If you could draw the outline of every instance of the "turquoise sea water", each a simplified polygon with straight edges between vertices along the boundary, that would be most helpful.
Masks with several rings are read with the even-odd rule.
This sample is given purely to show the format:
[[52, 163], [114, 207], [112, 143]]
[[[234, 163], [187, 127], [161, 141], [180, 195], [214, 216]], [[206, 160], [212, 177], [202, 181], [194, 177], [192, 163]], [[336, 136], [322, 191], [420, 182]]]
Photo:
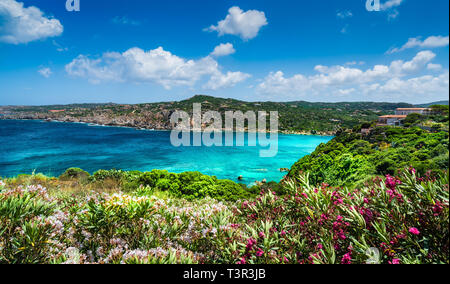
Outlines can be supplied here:
[[19, 120], [7, 121], [0, 120], [0, 177], [11, 177], [20, 174], [42, 173], [51, 176], [58, 176], [70, 167], [78, 167], [92, 173], [99, 169], [115, 169], [149, 171], [155, 169], [165, 169], [171, 172], [199, 171], [208, 175], [214, 175], [221, 179], [230, 179], [236, 181], [238, 177], [242, 175], [245, 183], [250, 184], [257, 180], [280, 181], [286, 173], [280, 173], [280, 168], [289, 168], [300, 158], [312, 152], [319, 144], [328, 142], [333, 137], [289, 135], [279, 135], [279, 154], [273, 158], [261, 158], [259, 154], [261, 147], [173, 147], [170, 142], [170, 131], [147, 131], [128, 128], [93, 126], [84, 124], [66, 123], [51, 123], [40, 121], [23, 121]]

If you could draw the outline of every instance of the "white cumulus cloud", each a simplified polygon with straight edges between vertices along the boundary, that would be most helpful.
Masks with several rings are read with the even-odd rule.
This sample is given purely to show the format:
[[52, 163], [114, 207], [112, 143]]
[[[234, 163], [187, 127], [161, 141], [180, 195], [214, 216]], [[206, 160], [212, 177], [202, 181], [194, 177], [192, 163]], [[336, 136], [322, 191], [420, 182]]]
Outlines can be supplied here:
[[409, 73], [416, 72], [424, 68], [431, 61], [436, 57], [436, 54], [428, 50], [419, 52], [411, 61], [404, 62], [403, 60], [392, 61], [391, 65], [390, 70], [394, 75], [402, 75], [406, 73]]
[[388, 20], [392, 20], [396, 19], [399, 15], [400, 14], [398, 10], [396, 9], [405, 1], [403, 0], [389, 0], [382, 3], [380, 5], [380, 10], [386, 12], [388, 16]]
[[104, 53], [100, 58], [92, 59], [84, 55], [80, 55], [65, 67], [66, 71], [69, 75], [88, 79], [92, 83], [99, 83], [107, 81], [141, 83], [153, 83], [158, 84], [167, 89], [178, 86], [193, 86], [202, 79], [211, 80], [203, 87], [213, 89], [217, 89], [227, 87], [231, 87], [248, 78], [248, 75], [240, 72], [230, 72], [223, 74], [217, 61], [210, 56], [205, 57], [198, 60], [188, 60], [177, 56], [168, 51], [166, 51], [161, 47], [148, 51], [136, 47], [128, 50], [122, 53], [114, 52]]
[[213, 25], [205, 30], [218, 32], [220, 36], [226, 35], [227, 34], [240, 36], [242, 39], [247, 40], [255, 38], [259, 32], [262, 27], [268, 25], [267, 19], [264, 12], [259, 11], [255, 10], [250, 10], [245, 12], [237, 6], [229, 8], [229, 13], [223, 21], [219, 21], [217, 25]]
[[436, 71], [442, 70], [442, 68], [443, 68], [441, 64], [436, 64], [430, 63], [427, 65], [427, 69], [429, 70]]
[[41, 75], [46, 78], [49, 78], [51, 76], [52, 72], [50, 68], [46, 67], [40, 69], [39, 68], [38, 73]]
[[427, 71], [440, 71], [441, 65], [430, 63], [436, 56], [432, 51], [421, 51], [410, 61], [397, 60], [388, 65], [376, 65], [366, 70], [345, 66], [334, 66], [330, 67], [319, 65], [315, 67], [316, 74], [310, 75], [296, 74], [290, 77], [286, 76], [282, 71], [272, 72], [257, 86], [257, 93], [267, 96], [272, 99], [288, 98], [294, 100], [304, 99], [313, 101], [330, 100], [350, 100], [355, 99], [362, 100], [391, 101], [397, 99], [401, 101], [408, 100], [415, 100], [440, 99], [449, 92], [448, 70], [438, 75], [421, 75]]
[[210, 54], [213, 56], [218, 57], [230, 55], [235, 53], [236, 51], [231, 43], [222, 44], [224, 43], [221, 44], [215, 47], [214, 51]]
[[449, 36], [431, 36], [422, 41], [419, 37], [414, 38], [410, 38], [407, 43], [406, 43], [400, 48], [393, 48], [391, 49], [386, 53], [391, 54], [403, 51], [407, 49], [416, 48], [433, 48], [444, 47], [449, 46]]
[[389, 0], [381, 4], [381, 10], [387, 10], [400, 6], [404, 0]]
[[343, 19], [353, 17], [353, 13], [349, 10], [338, 10], [336, 16], [341, 19]]
[[206, 89], [215, 90], [225, 88], [233, 87], [239, 83], [242, 82], [251, 77], [250, 75], [245, 73], [239, 72], [228, 72], [224, 74], [220, 72], [216, 72], [216, 73], [212, 75], [208, 83], [203, 86]]
[[63, 31], [63, 27], [59, 20], [44, 16], [43, 12], [38, 8], [33, 6], [25, 7], [23, 3], [12, 0], [0, 0], [0, 42], [12, 44], [21, 44], [47, 38], [61, 35]]

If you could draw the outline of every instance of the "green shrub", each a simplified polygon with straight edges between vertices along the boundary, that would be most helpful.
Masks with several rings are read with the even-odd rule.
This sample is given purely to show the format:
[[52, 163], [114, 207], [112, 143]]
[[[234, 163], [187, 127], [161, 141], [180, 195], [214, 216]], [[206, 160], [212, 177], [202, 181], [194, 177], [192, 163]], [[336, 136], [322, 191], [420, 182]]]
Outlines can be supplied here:
[[96, 172], [90, 177], [90, 181], [103, 181], [109, 179], [118, 181], [123, 180], [121, 179], [125, 177], [125, 172], [121, 170], [117, 170], [113, 169], [114, 170], [100, 170]]
[[387, 158], [385, 159], [376, 165], [376, 169], [378, 174], [383, 175], [388, 175], [386, 174], [392, 175], [395, 173], [396, 165], [396, 163], [392, 160]]
[[59, 178], [60, 180], [65, 181], [74, 179], [83, 180], [87, 180], [90, 176], [91, 175], [87, 172], [81, 169], [77, 168], [68, 168]]

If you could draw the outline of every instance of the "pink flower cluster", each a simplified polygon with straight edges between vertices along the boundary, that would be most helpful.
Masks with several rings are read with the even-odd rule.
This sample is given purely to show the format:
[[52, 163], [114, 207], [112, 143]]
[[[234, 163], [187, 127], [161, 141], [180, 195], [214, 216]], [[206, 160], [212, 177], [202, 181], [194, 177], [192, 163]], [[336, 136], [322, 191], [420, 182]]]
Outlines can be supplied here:
[[398, 199], [396, 200], [400, 203], [404, 202], [403, 201], [403, 195], [398, 193], [396, 189], [398, 184], [399, 185], [403, 183], [399, 180], [387, 174], [385, 182], [387, 188], [388, 188], [387, 192], [390, 197], [390, 201], [391, 203], [394, 199]]
[[348, 253], [344, 255], [341, 261], [341, 264], [351, 264], [351, 262], [352, 258], [351, 253]]
[[342, 240], [346, 240], [347, 238], [345, 234], [345, 229], [351, 225], [347, 222], [344, 222], [344, 220], [342, 216], [338, 216], [337, 219], [337, 221], [333, 223], [334, 238], [335, 240], [339, 239]]
[[443, 206], [441, 202], [438, 201], [433, 207], [434, 216], [438, 216], [442, 214], [443, 210]]
[[412, 234], [417, 236], [420, 235], [420, 231], [416, 228], [413, 227], [409, 229], [409, 232]]
[[258, 257], [262, 257], [264, 255], [264, 251], [260, 248], [259, 248], [256, 253], [257, 258]]
[[399, 265], [400, 264], [400, 260], [395, 258], [393, 260], [388, 263], [394, 265]]
[[248, 250], [246, 251], [251, 251], [256, 244], [258, 242], [255, 239], [251, 238], [250, 238], [247, 243], [246, 249]]
[[394, 191], [396, 189], [397, 185], [400, 185], [401, 183], [401, 181], [389, 175], [387, 175], [386, 178], [385, 183], [388, 188]]

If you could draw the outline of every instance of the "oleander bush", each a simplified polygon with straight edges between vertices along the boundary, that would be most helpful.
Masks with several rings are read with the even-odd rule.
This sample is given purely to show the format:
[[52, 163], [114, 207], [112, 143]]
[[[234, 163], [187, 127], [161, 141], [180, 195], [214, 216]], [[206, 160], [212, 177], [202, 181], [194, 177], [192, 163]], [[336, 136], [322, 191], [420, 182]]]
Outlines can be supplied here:
[[[247, 243], [241, 241], [241, 263], [340, 263], [344, 264], [373, 262], [378, 263], [406, 264], [417, 263], [449, 263], [448, 255], [449, 251], [448, 178], [447, 173], [437, 178], [430, 177], [418, 178], [413, 170], [398, 177], [387, 176], [384, 180], [374, 180], [372, 186], [361, 189], [331, 188], [327, 183], [317, 188], [311, 185], [307, 176], [302, 176], [296, 181], [289, 181], [290, 195], [281, 198], [269, 192], [264, 194], [252, 203], [244, 202], [240, 210], [242, 216], [246, 218], [246, 235]], [[373, 248], [379, 251], [379, 255], [372, 256]]]
[[[159, 171], [164, 178], [150, 178], [148, 182], [155, 182], [130, 191], [112, 193], [93, 191], [84, 196], [52, 194], [41, 186], [31, 185], [12, 187], [8, 181], [0, 183], [0, 263], [58, 263], [167, 264], [171, 263], [186, 264], [194, 263], [229, 264], [307, 264], [316, 263], [339, 264], [368, 263], [398, 264], [427, 263], [449, 263], [449, 196], [448, 173], [437, 175], [419, 175], [412, 167], [398, 175], [374, 179], [361, 188], [336, 188], [324, 183], [315, 187], [307, 174], [288, 180], [282, 185], [284, 194], [277, 194], [269, 185], [265, 186], [257, 196], [234, 201], [219, 201], [210, 197], [182, 198], [156, 188], [157, 184], [162, 188], [168, 185], [162, 180], [175, 177]], [[209, 184], [196, 174], [186, 174], [176, 180], [197, 180], [190, 175], [196, 176], [202, 183]], [[184, 191], [198, 192], [195, 186]]]
[[29, 186], [25, 189], [21, 187], [11, 190], [2, 190], [0, 194], [0, 263], [45, 263], [51, 260], [53, 245], [50, 240], [56, 233], [52, 225], [50, 216], [55, 212], [56, 204], [48, 196], [44, 188], [37, 186]]

